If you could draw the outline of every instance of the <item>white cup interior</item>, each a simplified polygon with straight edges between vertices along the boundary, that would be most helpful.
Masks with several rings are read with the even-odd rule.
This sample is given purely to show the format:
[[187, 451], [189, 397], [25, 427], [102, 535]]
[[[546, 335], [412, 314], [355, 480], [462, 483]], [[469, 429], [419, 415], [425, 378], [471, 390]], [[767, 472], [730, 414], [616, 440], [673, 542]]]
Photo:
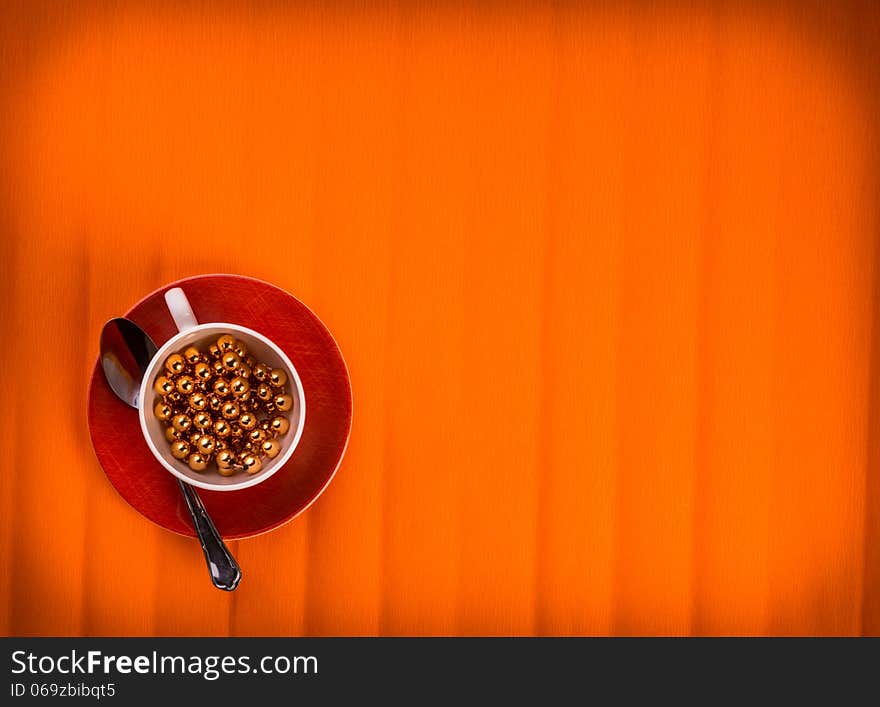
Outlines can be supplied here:
[[[159, 462], [174, 475], [188, 483], [201, 488], [220, 491], [238, 490], [258, 484], [271, 476], [290, 458], [301, 437], [305, 418], [305, 397], [300, 379], [293, 365], [281, 349], [264, 336], [253, 330], [229, 323], [206, 323], [180, 332], [163, 345], [150, 363], [141, 387], [139, 403], [139, 414], [142, 430], [148, 445]], [[153, 389], [154, 381], [164, 370], [164, 362], [171, 354], [181, 352], [191, 344], [204, 351], [223, 333], [228, 333], [245, 342], [251, 355], [258, 361], [285, 371], [288, 377], [288, 391], [294, 399], [293, 409], [285, 414], [290, 422], [289, 432], [279, 438], [282, 448], [278, 456], [273, 459], [264, 457], [261, 470], [252, 476], [241, 472], [229, 477], [221, 476], [211, 464], [202, 472], [193, 471], [185, 462], [176, 459], [171, 455], [169, 444], [165, 436], [166, 423], [156, 418], [153, 412], [154, 406], [161, 398]]]

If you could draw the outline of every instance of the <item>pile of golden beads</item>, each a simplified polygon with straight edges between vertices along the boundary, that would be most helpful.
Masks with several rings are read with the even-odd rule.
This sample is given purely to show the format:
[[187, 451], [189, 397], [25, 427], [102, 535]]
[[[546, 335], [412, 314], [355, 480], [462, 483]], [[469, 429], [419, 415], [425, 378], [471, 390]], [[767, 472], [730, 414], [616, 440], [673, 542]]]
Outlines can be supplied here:
[[259, 363], [249, 354], [245, 343], [226, 333], [208, 345], [204, 352], [193, 346], [169, 356], [164, 363], [164, 370], [156, 379], [153, 386], [157, 396], [154, 407], [154, 415], [167, 425], [165, 434], [173, 457], [185, 463], [194, 471], [204, 471], [213, 461], [220, 475], [231, 476], [239, 472], [254, 474], [262, 469], [263, 459], [277, 457], [281, 450], [280, 438], [291, 428], [286, 415], [293, 408], [293, 398], [286, 390], [287, 376], [284, 370]]

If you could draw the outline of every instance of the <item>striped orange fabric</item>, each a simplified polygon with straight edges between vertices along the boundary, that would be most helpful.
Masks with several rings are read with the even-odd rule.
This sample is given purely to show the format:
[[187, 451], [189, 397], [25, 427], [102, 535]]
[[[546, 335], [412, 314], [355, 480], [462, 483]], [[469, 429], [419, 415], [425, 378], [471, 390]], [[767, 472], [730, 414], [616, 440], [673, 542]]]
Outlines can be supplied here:
[[[13, 635], [514, 634], [880, 634], [880, 367], [877, 251], [880, 181], [880, 11], [874, 2], [459, 2], [315, 3], [13, 2], [0, 8], [0, 317], [3, 357], [0, 439], [6, 464], [0, 479], [0, 632]], [[302, 298], [327, 323], [348, 359], [354, 393], [354, 425], [347, 457], [328, 492], [302, 517], [272, 534], [232, 544], [246, 575], [233, 596], [211, 589], [196, 543], [151, 526], [114, 494], [87, 442], [84, 396], [102, 323], [165, 282], [201, 272], [237, 272], [273, 282]]]

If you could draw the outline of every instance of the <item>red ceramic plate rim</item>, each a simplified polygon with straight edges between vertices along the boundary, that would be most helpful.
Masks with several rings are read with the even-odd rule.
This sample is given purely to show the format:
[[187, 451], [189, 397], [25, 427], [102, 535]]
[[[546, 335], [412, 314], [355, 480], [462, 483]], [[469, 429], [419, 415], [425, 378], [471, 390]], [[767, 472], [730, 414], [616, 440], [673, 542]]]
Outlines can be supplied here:
[[[126, 311], [126, 315], [143, 303], [167, 289], [181, 286], [194, 280], [213, 277], [233, 277], [254, 282], [280, 290], [313, 315], [318, 322], [323, 326], [334, 345], [343, 365], [348, 386], [349, 412], [344, 441], [338, 458], [332, 471], [323, 485], [317, 489], [308, 502], [290, 515], [254, 532], [224, 535], [224, 539], [235, 540], [254, 538], [280, 528], [295, 519], [311, 507], [320, 497], [333, 480], [346, 454], [350, 439], [354, 407], [354, 397], [348, 365], [341, 350], [332, 334], [323, 322], [307, 305], [283, 288], [262, 279], [231, 273], [205, 273], [178, 279], [155, 289], [130, 306]], [[152, 520], [146, 516], [124, 496], [117, 490], [105, 473], [105, 478], [125, 502], [141, 516], [158, 527], [180, 536], [189, 538], [193, 536], [165, 526]], [[100, 365], [93, 367], [89, 380], [89, 395], [86, 402], [87, 411], [89, 409], [94, 379], [100, 369]], [[92, 448], [99, 466], [104, 470], [95, 452], [93, 428], [89, 424], [89, 431]], [[170, 473], [163, 468], [162, 473]], [[163, 345], [157, 342], [157, 347]]]

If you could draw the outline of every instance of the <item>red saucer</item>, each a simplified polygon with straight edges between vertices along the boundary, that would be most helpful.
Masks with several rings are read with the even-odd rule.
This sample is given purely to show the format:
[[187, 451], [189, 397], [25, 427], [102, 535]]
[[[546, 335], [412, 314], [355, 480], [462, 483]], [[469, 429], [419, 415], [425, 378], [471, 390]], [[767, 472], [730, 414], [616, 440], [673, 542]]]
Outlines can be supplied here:
[[[226, 321], [254, 329], [275, 342], [287, 354], [302, 379], [306, 401], [306, 419], [303, 435], [289, 462], [264, 482], [246, 489], [229, 492], [197, 490], [220, 533], [227, 538], [243, 538], [269, 531], [287, 522], [307, 508], [329, 484], [345, 453], [351, 425], [352, 401], [349, 375], [340, 351], [325, 325], [303, 304], [283, 290], [262, 281], [234, 275], [206, 275], [179, 280], [153, 292], [125, 314], [149, 334], [159, 348], [177, 331], [164, 301], [164, 291], [174, 287], [182, 287], [200, 323]], [[143, 437], [136, 410], [121, 402], [111, 391], [97, 361], [89, 386], [88, 419], [95, 454], [113, 486], [131, 506], [158, 525], [180, 534], [195, 536], [177, 480], [154, 459]]]

